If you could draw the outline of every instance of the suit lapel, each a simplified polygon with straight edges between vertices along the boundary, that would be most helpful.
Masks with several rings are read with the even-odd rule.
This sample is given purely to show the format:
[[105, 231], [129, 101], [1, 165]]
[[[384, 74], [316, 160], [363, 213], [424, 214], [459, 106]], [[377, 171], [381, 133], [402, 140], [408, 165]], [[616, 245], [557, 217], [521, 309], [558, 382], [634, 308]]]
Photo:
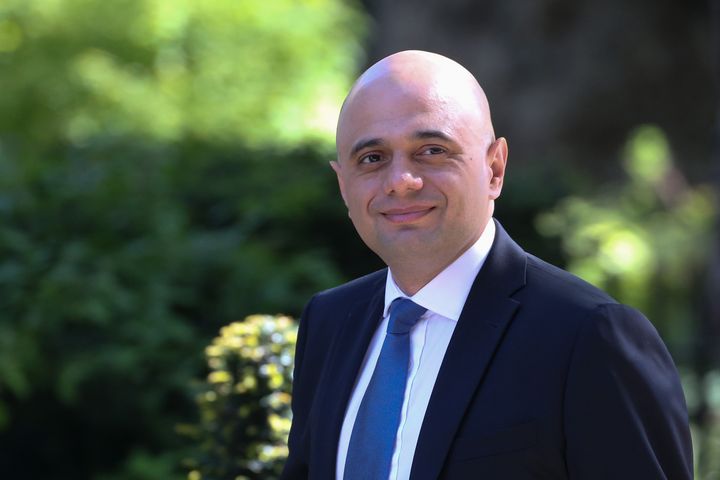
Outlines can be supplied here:
[[381, 318], [384, 304], [384, 276], [383, 276], [370, 300], [358, 303], [351, 309], [340, 330], [332, 343], [327, 370], [322, 382], [322, 390], [318, 392], [318, 409], [316, 413], [320, 419], [317, 435], [313, 441], [317, 456], [317, 478], [335, 478], [335, 473], [338, 441], [347, 405], [356, 379], [371, 339]]
[[513, 317], [520, 303], [509, 297], [525, 284], [526, 255], [510, 238], [496, 221], [497, 230], [494, 244], [472, 287], [450, 342], [432, 392], [416, 448], [410, 477], [414, 480], [434, 479], [438, 478], [455, 435], [470, 402], [492, 360], [493, 355]]

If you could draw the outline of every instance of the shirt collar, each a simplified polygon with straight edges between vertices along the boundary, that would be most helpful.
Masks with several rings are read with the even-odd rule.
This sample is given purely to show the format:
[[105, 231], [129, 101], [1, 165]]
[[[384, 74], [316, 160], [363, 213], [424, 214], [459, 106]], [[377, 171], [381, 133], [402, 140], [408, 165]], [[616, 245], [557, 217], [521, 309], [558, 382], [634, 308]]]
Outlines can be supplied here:
[[[409, 298], [419, 305], [437, 314], [457, 322], [475, 278], [479, 272], [491, 248], [495, 235], [495, 224], [491, 217], [480, 237], [473, 245], [423, 287], [414, 295]], [[388, 314], [389, 307], [393, 300], [400, 297], [407, 297], [397, 285], [389, 269], [386, 280], [384, 317]]]

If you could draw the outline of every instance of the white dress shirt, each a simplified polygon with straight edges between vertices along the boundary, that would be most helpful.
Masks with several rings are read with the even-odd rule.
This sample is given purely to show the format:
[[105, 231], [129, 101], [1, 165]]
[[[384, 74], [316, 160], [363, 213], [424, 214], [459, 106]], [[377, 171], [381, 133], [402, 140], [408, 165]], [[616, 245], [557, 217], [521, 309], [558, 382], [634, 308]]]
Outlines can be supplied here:
[[[488, 254], [495, 236], [495, 223], [490, 219], [478, 241], [409, 299], [427, 309], [410, 334], [410, 364], [389, 479], [402, 480], [409, 478], [415, 450], [423, 420], [440, 367], [452, 335], [472, 285]], [[386, 333], [389, 307], [393, 300], [399, 297], [407, 297], [396, 284], [392, 276], [389, 270], [386, 281], [383, 318], [374, 334], [367, 351], [347, 407], [339, 439], [336, 467], [337, 480], [343, 480], [345, 462], [353, 427], [359, 407], [376, 365]]]

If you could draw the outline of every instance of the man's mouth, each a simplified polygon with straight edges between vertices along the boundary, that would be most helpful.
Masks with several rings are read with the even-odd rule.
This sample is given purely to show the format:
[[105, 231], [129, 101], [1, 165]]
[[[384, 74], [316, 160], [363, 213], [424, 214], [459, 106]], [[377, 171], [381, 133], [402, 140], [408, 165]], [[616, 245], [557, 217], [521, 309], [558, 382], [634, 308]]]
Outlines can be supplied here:
[[424, 217], [432, 211], [436, 207], [428, 206], [408, 206], [410, 207], [388, 209], [381, 212], [386, 219], [392, 223], [399, 224], [412, 223]]

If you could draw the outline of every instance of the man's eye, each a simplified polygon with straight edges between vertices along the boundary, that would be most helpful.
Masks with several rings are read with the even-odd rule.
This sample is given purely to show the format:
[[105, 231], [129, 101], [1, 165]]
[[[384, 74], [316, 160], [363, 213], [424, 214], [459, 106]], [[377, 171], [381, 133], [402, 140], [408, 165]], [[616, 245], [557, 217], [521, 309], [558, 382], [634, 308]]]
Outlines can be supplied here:
[[423, 149], [420, 152], [421, 155], [436, 155], [440, 154], [445, 153], [445, 149], [441, 147], [437, 146], [431, 146]]
[[360, 158], [360, 163], [366, 164], [370, 163], [374, 163], [380, 161], [381, 158], [379, 154], [369, 154]]

